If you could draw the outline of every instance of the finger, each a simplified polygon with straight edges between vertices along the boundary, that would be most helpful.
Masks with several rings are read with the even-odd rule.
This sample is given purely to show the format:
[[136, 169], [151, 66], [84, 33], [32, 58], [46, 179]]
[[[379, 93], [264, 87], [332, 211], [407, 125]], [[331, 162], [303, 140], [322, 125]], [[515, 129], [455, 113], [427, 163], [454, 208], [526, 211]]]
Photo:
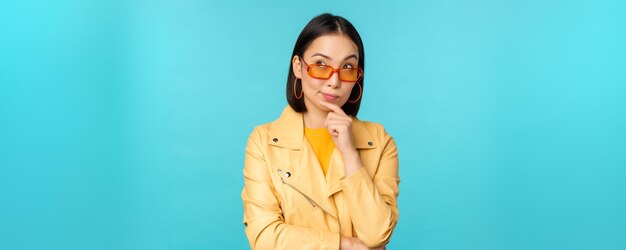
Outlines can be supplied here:
[[338, 106], [332, 103], [327, 102], [322, 100], [320, 100], [320, 104], [325, 107], [334, 112], [345, 115], [345, 112]]
[[346, 128], [346, 129], [350, 127], [350, 123], [344, 120], [331, 120], [327, 122], [328, 126], [337, 127], [339, 127]]
[[324, 126], [327, 127], [330, 122], [342, 121], [345, 122], [351, 122], [351, 118], [344, 115], [338, 114], [334, 112], [329, 112], [325, 120]]
[[[345, 118], [350, 118], [349, 116], [343, 113], [338, 113], [333, 111], [332, 111], [328, 113], [328, 116], [338, 117]], [[343, 112], [343, 110], [341, 111]]]
[[347, 119], [343, 117], [330, 117], [326, 119], [326, 122], [328, 123], [335, 122], [339, 122], [347, 124], [345, 125], [350, 125], [352, 122], [352, 120], [348, 118]]
[[336, 128], [329, 127], [328, 129], [328, 133], [329, 132], [331, 136], [336, 137], [340, 134], [339, 133]]
[[353, 121], [352, 120], [352, 118], [346, 115], [340, 114], [338, 114], [334, 112], [329, 112], [326, 118], [328, 121], [335, 120], [339, 120], [349, 122]]
[[333, 137], [338, 137], [343, 133], [341, 132], [337, 129], [329, 129], [329, 134]]
[[344, 123], [330, 123], [328, 127], [328, 131], [331, 132], [344, 133], [348, 131], [348, 126]]

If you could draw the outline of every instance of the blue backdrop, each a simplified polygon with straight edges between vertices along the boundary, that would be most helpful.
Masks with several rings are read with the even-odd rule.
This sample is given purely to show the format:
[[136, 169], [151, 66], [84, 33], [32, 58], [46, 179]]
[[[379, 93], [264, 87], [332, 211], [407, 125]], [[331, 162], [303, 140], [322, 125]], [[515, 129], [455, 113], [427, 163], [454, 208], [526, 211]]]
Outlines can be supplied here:
[[365, 41], [367, 79], [360, 119], [381, 122], [396, 139], [400, 156], [400, 219], [389, 249], [626, 249], [626, 14], [626, 1], [494, 1], [297, 1], [269, 2], [169, 0], [41, 1], [1, 1], [0, 6], [0, 249], [247, 249], [240, 196], [245, 142], [254, 126], [276, 119], [286, 104], [284, 91], [291, 50], [301, 29], [313, 16], [325, 12], [341, 15], [353, 22]]

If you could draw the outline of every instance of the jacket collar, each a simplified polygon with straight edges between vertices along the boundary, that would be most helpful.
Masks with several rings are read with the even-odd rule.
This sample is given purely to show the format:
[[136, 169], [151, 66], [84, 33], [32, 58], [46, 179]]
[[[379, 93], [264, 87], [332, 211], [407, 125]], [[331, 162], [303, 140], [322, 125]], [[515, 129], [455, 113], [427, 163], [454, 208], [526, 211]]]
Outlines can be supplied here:
[[[303, 117], [302, 113], [297, 112], [287, 105], [279, 118], [270, 124], [268, 131], [270, 138], [269, 144], [275, 146], [300, 150], [303, 148], [304, 131]], [[373, 138], [361, 120], [355, 117], [352, 117], [352, 130], [354, 142], [357, 149], [368, 149], [375, 148], [377, 144], [373, 144]]]
[[[303, 115], [293, 110], [290, 106], [286, 106], [283, 111], [280, 117], [268, 125], [269, 145], [300, 151], [300, 156], [293, 159], [293, 163], [282, 167], [283, 171], [287, 171], [291, 174], [282, 180], [298, 190], [312, 200], [331, 216], [337, 218], [338, 212], [333, 204], [331, 196], [342, 190], [340, 183], [340, 179], [344, 177], [344, 167], [343, 160], [337, 148], [333, 150], [328, 170], [325, 177], [324, 176], [318, 161], [310, 145], [304, 137], [304, 132]], [[363, 122], [353, 117], [352, 120], [352, 131], [356, 149], [368, 149], [375, 148], [376, 144], [373, 143], [373, 139]]]

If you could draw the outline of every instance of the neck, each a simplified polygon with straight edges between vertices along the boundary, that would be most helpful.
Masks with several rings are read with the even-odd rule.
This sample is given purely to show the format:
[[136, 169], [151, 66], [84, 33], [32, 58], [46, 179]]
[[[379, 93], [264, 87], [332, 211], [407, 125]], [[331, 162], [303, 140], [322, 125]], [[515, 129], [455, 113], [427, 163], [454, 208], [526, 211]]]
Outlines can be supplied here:
[[309, 109], [307, 112], [303, 113], [304, 125], [305, 127], [310, 128], [321, 128], [325, 127], [324, 124], [328, 114], [328, 112], [326, 111], [315, 109]]

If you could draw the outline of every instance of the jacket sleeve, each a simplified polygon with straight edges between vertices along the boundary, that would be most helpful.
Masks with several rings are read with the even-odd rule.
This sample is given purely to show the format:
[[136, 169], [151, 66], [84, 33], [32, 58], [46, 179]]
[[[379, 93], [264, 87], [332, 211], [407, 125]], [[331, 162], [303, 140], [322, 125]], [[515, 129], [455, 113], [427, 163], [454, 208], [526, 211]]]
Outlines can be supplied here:
[[265, 159], [259, 145], [262, 141], [259, 133], [256, 128], [249, 138], [246, 147], [245, 164], [243, 172], [244, 176], [244, 187], [241, 195], [243, 200], [245, 233], [252, 249], [339, 249], [340, 237], [339, 233], [335, 233], [298, 226], [286, 224], [284, 221], [281, 208], [276, 195]]
[[398, 220], [399, 212], [397, 206], [397, 199], [399, 191], [398, 187], [400, 180], [398, 174], [398, 155], [395, 140], [382, 129], [384, 135], [380, 145], [384, 146], [382, 151], [380, 160], [375, 174], [373, 180], [365, 167], [353, 174], [343, 178], [340, 182], [344, 192], [350, 213], [351, 219], [358, 238], [370, 247], [374, 247], [387, 244], [396, 225]]

